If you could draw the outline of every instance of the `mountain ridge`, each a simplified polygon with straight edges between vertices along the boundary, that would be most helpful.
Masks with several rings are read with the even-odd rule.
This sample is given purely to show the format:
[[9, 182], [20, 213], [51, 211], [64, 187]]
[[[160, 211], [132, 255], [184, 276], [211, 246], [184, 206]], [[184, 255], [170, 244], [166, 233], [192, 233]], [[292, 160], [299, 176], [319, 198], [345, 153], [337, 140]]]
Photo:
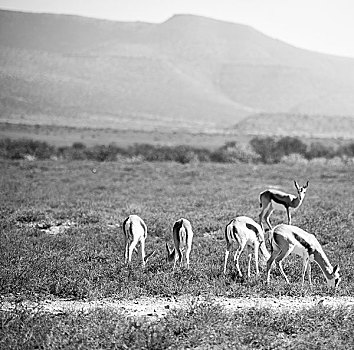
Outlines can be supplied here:
[[138, 128], [157, 129], [170, 127], [199, 128], [203, 131], [231, 127], [249, 116], [259, 113], [271, 115], [279, 113], [341, 116], [354, 116], [354, 102], [351, 97], [354, 87], [354, 59], [324, 54], [298, 48], [268, 36], [247, 25], [221, 21], [200, 16], [178, 14], [161, 23], [125, 22], [88, 18], [74, 15], [42, 14], [0, 10], [0, 73], [2, 78], [0, 84], [0, 119], [4, 121], [32, 120], [46, 118], [48, 123], [65, 125], [69, 118], [74, 118], [76, 123], [85, 125], [85, 120], [109, 126], [118, 127], [133, 124]]

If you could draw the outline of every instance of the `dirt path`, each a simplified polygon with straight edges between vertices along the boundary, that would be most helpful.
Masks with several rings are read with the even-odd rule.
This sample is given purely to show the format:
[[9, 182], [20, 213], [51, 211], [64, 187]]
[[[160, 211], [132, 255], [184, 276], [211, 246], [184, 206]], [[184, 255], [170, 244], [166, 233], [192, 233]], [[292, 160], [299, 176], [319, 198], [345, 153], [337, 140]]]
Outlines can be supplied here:
[[163, 317], [171, 310], [176, 309], [187, 309], [202, 303], [207, 302], [222, 306], [225, 310], [230, 312], [246, 308], [270, 308], [276, 311], [295, 311], [316, 306], [321, 307], [354, 307], [354, 297], [307, 297], [297, 298], [293, 297], [271, 298], [244, 298], [208, 297], [196, 297], [185, 295], [187, 296], [170, 297], [166, 298], [160, 297], [143, 297], [133, 300], [120, 300], [106, 299], [94, 301], [77, 301], [61, 299], [55, 300], [48, 300], [36, 303], [27, 301], [15, 304], [11, 302], [1, 302], [0, 307], [3, 310], [13, 310], [17, 307], [25, 307], [36, 312], [47, 312], [55, 314], [78, 312], [88, 312], [98, 309], [108, 309], [115, 310], [124, 314], [128, 317], [141, 317], [146, 316], [152, 319]]

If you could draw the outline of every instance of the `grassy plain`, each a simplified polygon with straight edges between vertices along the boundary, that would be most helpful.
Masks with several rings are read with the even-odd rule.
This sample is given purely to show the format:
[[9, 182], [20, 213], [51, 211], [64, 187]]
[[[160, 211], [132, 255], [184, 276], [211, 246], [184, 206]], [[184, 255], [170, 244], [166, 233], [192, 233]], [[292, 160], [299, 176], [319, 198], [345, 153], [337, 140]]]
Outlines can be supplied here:
[[57, 146], [70, 146], [75, 142], [81, 142], [89, 146], [94, 145], [107, 145], [114, 142], [117, 146], [126, 147], [138, 143], [146, 143], [154, 145], [189, 145], [214, 149], [221, 146], [226, 142], [236, 138], [240, 142], [247, 143], [251, 137], [240, 135], [228, 135], [224, 130], [220, 130], [220, 134], [214, 132], [209, 134], [205, 133], [195, 133], [187, 132], [182, 128], [178, 130], [168, 129], [164, 132], [160, 132], [156, 130], [150, 131], [143, 128], [137, 130], [106, 128], [92, 128], [74, 127], [51, 125], [8, 123], [0, 122], [0, 137], [15, 139], [24, 138], [48, 142], [50, 144]]
[[[9, 299], [16, 301], [61, 298], [88, 299], [93, 300], [109, 297], [117, 300], [142, 296], [177, 296], [186, 294], [237, 297], [260, 296], [333, 296], [334, 292], [327, 289], [320, 268], [313, 266], [313, 287], [300, 285], [301, 259], [288, 259], [284, 265], [292, 284], [288, 286], [277, 271], [273, 273], [273, 282], [269, 285], [264, 284], [264, 275], [259, 279], [239, 279], [230, 261], [226, 278], [222, 273], [224, 250], [223, 229], [232, 217], [239, 215], [246, 215], [256, 219], [259, 212], [258, 193], [272, 184], [293, 193], [293, 178], [300, 183], [311, 180], [306, 200], [293, 218], [295, 224], [316, 235], [332, 263], [340, 265], [343, 279], [335, 295], [352, 297], [354, 204], [353, 166], [329, 167], [314, 164], [297, 166], [284, 165], [214, 164], [193, 164], [125, 162], [98, 163], [94, 162], [2, 161], [1, 165], [0, 193], [2, 199], [0, 205], [0, 292], [2, 300]], [[85, 314], [64, 314], [55, 316], [46, 314], [33, 314], [21, 308], [1, 312], [0, 347], [9, 348], [148, 348], [152, 349], [186, 347], [285, 348], [352, 348], [354, 312], [350, 309], [317, 308], [293, 313], [253, 309], [227, 314], [214, 305], [205, 304], [191, 309], [171, 312], [165, 319], [150, 323], [127, 319], [122, 315], [106, 310], [96, 311]], [[135, 256], [132, 270], [123, 265], [123, 243], [121, 227], [114, 227], [132, 212], [140, 215], [148, 225], [147, 252], [156, 248], [157, 252], [143, 272]], [[165, 263], [164, 241], [171, 243], [172, 224], [182, 216], [190, 219], [195, 232], [190, 271], [178, 270], [172, 274], [172, 266]], [[40, 230], [41, 225], [70, 221], [72, 225], [64, 232], [57, 235], [49, 235]], [[285, 214], [273, 214], [273, 223], [285, 221]], [[247, 270], [243, 258], [240, 269]]]
[[[142, 126], [138, 129], [111, 128], [77, 127], [54, 125], [39, 124], [34, 121], [25, 125], [21, 120], [17, 123], [13, 121], [9, 122], [2, 122], [0, 119], [0, 138], [20, 139], [22, 138], [43, 141], [55, 146], [70, 146], [76, 142], [82, 142], [88, 146], [113, 144], [125, 148], [134, 144], [140, 144], [145, 143], [153, 145], [168, 145], [172, 146], [185, 145], [213, 150], [222, 146], [226, 143], [236, 141], [240, 144], [246, 144], [257, 135], [252, 130], [248, 133], [234, 129], [209, 130], [209, 133], [197, 132], [193, 133], [180, 127], [179, 129], [166, 128], [162, 131], [155, 130], [149, 131]], [[305, 143], [318, 142], [336, 148], [347, 144], [353, 142], [353, 138], [323, 138], [311, 136], [306, 137], [301, 134], [301, 140]], [[263, 136], [266, 134], [262, 134], [258, 136]]]

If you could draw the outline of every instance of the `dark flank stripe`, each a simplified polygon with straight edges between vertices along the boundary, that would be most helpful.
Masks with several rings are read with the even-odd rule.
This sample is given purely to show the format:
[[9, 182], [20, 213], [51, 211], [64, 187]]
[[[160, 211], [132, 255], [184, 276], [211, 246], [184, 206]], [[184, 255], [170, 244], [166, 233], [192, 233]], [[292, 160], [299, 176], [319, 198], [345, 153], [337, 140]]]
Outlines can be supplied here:
[[130, 223], [130, 235], [132, 235], [133, 229], [132, 231], [133, 224], [131, 220]]
[[260, 239], [259, 234], [259, 232], [257, 228], [253, 225], [249, 223], [246, 223], [246, 227], [250, 230], [253, 230], [251, 231], [255, 232], [256, 236], [258, 240]]
[[316, 250], [305, 240], [298, 235], [296, 233], [292, 232], [297, 241], [306, 249], [309, 255], [315, 254]]
[[143, 228], [144, 232], [144, 236], [146, 239], [146, 234], [145, 227], [142, 221], [139, 221], [142, 228]]
[[[183, 221], [182, 220], [178, 220], [174, 225], [173, 231], [174, 229], [177, 233], [180, 240], [180, 242], [184, 243], [183, 242], [183, 235], [181, 234], [181, 230], [183, 223]], [[186, 233], [186, 240], [187, 238], [187, 231]]]
[[227, 242], [231, 242], [232, 236], [231, 238], [228, 231], [230, 230], [228, 229], [232, 221], [230, 221], [230, 222], [227, 226], [226, 224], [225, 231], [225, 239]]
[[[276, 245], [279, 246], [278, 237], [278, 235], [276, 231], [274, 231], [273, 234], [273, 239]], [[273, 247], [271, 244], [271, 248], [273, 252]]]
[[[225, 228], [225, 238], [227, 242], [231, 243], [232, 241], [237, 239], [236, 237], [236, 233], [237, 231], [234, 225], [233, 224], [234, 220], [231, 220], [227, 226]], [[230, 231], [230, 224], [232, 228]]]
[[182, 220], [179, 220], [175, 222], [173, 229], [179, 231], [182, 225]]
[[127, 235], [125, 227], [127, 222], [129, 218], [126, 218], [123, 223], [123, 231], [126, 237], [126, 235]]
[[282, 205], [287, 206], [288, 204], [283, 201], [274, 194], [270, 192], [269, 191], [271, 200], [277, 203]]
[[237, 232], [237, 230], [235, 226], [232, 226], [232, 238], [233, 240], [237, 240], [236, 234]]

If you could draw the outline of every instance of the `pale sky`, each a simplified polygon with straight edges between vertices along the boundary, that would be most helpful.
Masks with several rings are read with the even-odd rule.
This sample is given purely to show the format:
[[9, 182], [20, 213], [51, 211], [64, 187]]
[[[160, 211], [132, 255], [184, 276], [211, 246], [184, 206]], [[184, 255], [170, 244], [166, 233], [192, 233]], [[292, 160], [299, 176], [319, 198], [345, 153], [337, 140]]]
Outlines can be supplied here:
[[237, 23], [247, 24], [270, 36], [284, 41], [295, 46], [311, 50], [338, 55], [354, 57], [354, 0], [348, 0], [0, 0], [0, 8], [34, 12], [61, 13], [123, 21], [163, 22], [174, 14], [194, 14]]

